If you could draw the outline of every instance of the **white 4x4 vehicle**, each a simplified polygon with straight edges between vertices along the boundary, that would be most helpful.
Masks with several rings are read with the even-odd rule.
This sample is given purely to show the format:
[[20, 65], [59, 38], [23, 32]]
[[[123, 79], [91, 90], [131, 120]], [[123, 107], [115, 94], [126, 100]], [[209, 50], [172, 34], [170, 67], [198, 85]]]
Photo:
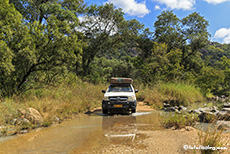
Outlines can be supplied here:
[[102, 103], [103, 114], [107, 114], [109, 112], [113, 113], [116, 112], [127, 112], [132, 111], [130, 112], [135, 113], [137, 104], [135, 92], [136, 93], [139, 91], [134, 89], [132, 85], [133, 80], [129, 78], [111, 78], [111, 83], [107, 90], [102, 90], [103, 93], [105, 93], [103, 98]]

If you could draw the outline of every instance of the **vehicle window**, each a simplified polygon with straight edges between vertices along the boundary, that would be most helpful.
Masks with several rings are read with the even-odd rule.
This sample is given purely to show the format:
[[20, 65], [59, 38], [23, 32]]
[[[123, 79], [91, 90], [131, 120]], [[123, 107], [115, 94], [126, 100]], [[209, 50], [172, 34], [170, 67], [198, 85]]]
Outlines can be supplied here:
[[108, 89], [108, 92], [133, 92], [133, 91], [130, 85], [110, 85]]

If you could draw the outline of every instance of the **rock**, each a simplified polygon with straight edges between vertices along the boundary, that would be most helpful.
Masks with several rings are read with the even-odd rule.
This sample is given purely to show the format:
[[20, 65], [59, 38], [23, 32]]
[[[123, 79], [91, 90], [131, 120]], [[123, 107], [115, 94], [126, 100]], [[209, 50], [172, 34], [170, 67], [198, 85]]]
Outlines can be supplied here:
[[164, 106], [163, 107], [167, 108], [172, 106], [169, 105], [171, 104], [164, 103]]
[[186, 131], [192, 131], [196, 130], [196, 129], [190, 126], [187, 126], [185, 127]]
[[20, 134], [25, 134], [29, 132], [27, 130], [23, 130], [18, 133]]
[[213, 107], [212, 105], [211, 110], [218, 110], [218, 107], [214, 106]]
[[165, 112], [175, 112], [177, 109], [174, 108], [176, 107], [169, 107], [165, 109]]
[[220, 97], [216, 96], [215, 98], [214, 96], [214, 101], [219, 101], [220, 99]]
[[173, 106], [175, 107], [173, 108], [178, 110], [180, 108], [177, 106]]
[[56, 116], [53, 117], [53, 122], [59, 122], [61, 120]]
[[226, 103], [224, 103], [223, 107], [226, 108], [230, 108], [230, 102]]
[[0, 130], [3, 129], [8, 128], [5, 126], [0, 126]]
[[2, 130], [4, 127], [5, 126], [0, 126], [0, 138], [2, 135]]
[[17, 119], [12, 119], [10, 122], [11, 125], [19, 125], [17, 124], [22, 125], [28, 125], [32, 123], [27, 119], [25, 118], [19, 118]]
[[16, 125], [18, 122], [18, 120], [16, 119], [12, 119], [10, 122], [11, 125]]
[[175, 113], [180, 114], [181, 112], [176, 109], [175, 112]]
[[18, 109], [18, 113], [22, 116], [24, 115], [25, 117], [26, 113], [26, 110], [24, 109]]
[[187, 110], [187, 108], [183, 106], [179, 106], [178, 110], [183, 112]]
[[21, 123], [24, 125], [30, 125], [31, 123], [28, 119], [24, 118], [21, 120]]
[[194, 111], [193, 109], [193, 113], [195, 113], [200, 115], [202, 112], [199, 110], [195, 109]]
[[213, 109], [209, 112], [215, 113], [220, 112], [216, 109]]
[[223, 108], [219, 111], [230, 113], [230, 108]]
[[17, 134], [16, 133], [16, 127], [12, 126], [0, 126], [0, 132], [2, 136], [9, 136]]
[[202, 108], [198, 108], [197, 110], [202, 113], [203, 112], [208, 111]]
[[210, 107], [206, 107], [204, 108], [199, 108], [198, 110], [201, 112], [209, 112], [214, 108]]
[[212, 107], [207, 107], [196, 109], [199, 110], [201, 112], [218, 112], [218, 107], [214, 106]]
[[32, 108], [27, 108], [26, 111], [26, 118], [33, 124], [39, 124], [43, 122], [43, 119], [41, 115], [36, 109]]
[[200, 120], [200, 122], [210, 123], [214, 121], [216, 119], [217, 119], [215, 114], [211, 112], [203, 112], [198, 116]]
[[227, 113], [228, 112], [220, 111], [215, 115], [220, 116], [221, 116]]
[[218, 126], [218, 129], [226, 129], [230, 130], [230, 121], [217, 121], [216, 125]]
[[226, 96], [224, 95], [222, 95], [221, 98], [226, 98]]
[[186, 131], [192, 131], [196, 130], [196, 129], [190, 126], [186, 126], [182, 128], [179, 130], [183, 132]]

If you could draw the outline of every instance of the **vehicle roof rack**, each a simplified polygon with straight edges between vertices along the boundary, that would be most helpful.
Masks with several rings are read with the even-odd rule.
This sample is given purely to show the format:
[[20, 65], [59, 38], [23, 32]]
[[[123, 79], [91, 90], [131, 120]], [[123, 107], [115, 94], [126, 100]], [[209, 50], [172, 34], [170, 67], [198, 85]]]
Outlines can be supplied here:
[[113, 77], [110, 79], [110, 83], [113, 84], [132, 84], [133, 82], [134, 81], [130, 78], [117, 78]]

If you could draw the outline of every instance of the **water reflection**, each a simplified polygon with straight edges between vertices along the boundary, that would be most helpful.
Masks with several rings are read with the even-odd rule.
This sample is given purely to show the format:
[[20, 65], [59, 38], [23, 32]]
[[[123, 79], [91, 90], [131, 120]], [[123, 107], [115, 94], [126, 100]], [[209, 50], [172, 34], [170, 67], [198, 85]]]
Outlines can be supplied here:
[[115, 115], [113, 116], [104, 116], [103, 119], [102, 125], [104, 136], [110, 139], [110, 141], [114, 143], [114, 142], [118, 143], [125, 142], [129, 142], [134, 140], [136, 136], [137, 129], [136, 122], [136, 117], [132, 116], [124, 115]]

